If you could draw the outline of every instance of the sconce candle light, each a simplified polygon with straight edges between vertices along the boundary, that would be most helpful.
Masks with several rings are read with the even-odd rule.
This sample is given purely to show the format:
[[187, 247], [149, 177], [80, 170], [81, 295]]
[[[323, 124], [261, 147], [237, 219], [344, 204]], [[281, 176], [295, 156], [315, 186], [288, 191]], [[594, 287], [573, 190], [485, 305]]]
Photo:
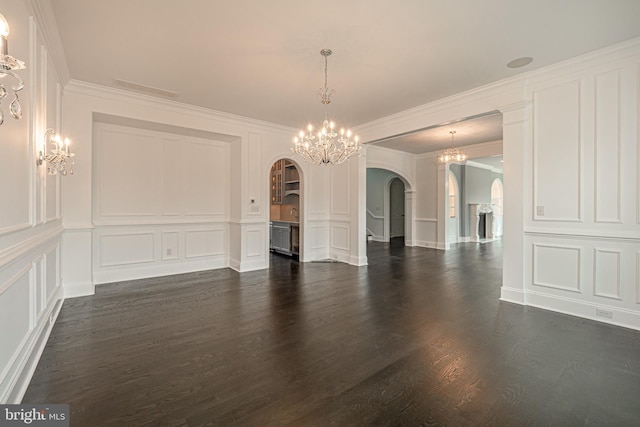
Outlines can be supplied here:
[[[25, 63], [8, 55], [8, 44], [7, 39], [9, 32], [9, 27], [8, 23], [2, 14], [0, 14], [0, 78], [7, 75], [11, 76], [17, 80], [17, 84], [10, 87], [14, 92], [14, 96], [9, 106], [10, 115], [14, 118], [19, 120], [22, 116], [22, 111], [17, 92], [24, 88], [24, 82], [14, 70], [25, 69]], [[0, 83], [0, 103], [7, 97], [7, 89], [4, 85]], [[0, 126], [4, 121], [4, 113], [0, 108]]]
[[[74, 173], [73, 168], [75, 154], [70, 152], [69, 146], [70, 142], [69, 138], [63, 138], [52, 129], [47, 129], [44, 138], [44, 150], [39, 151], [38, 161], [38, 165], [42, 165], [43, 162], [47, 161], [47, 171], [49, 175], [54, 175], [59, 174], [63, 176]], [[49, 154], [45, 154], [46, 152], [47, 143], [53, 144], [53, 148], [50, 150]], [[69, 166], [69, 170], [67, 173], [67, 166]]]

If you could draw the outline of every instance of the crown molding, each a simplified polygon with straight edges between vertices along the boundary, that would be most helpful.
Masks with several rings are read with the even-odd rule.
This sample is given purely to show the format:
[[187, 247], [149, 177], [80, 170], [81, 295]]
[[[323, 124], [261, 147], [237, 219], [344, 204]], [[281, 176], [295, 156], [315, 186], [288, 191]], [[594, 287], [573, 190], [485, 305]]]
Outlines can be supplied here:
[[234, 126], [245, 128], [249, 126], [253, 131], [257, 128], [262, 130], [292, 135], [297, 131], [291, 127], [251, 118], [183, 103], [176, 101], [163, 99], [144, 94], [136, 93], [78, 80], [71, 79], [65, 87], [65, 92], [95, 97], [118, 102], [124, 102], [169, 111], [177, 115], [187, 115], [208, 120], [214, 120]]
[[53, 10], [50, 0], [27, 0], [25, 3], [30, 14], [35, 18], [37, 25], [46, 45], [50, 56], [59, 74], [62, 86], [65, 86], [71, 79], [64, 49]]

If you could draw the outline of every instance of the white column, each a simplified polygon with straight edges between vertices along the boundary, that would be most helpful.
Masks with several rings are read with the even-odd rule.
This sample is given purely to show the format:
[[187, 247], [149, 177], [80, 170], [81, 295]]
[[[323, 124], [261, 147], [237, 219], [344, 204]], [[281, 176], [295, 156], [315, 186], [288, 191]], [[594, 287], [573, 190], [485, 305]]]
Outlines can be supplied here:
[[501, 300], [522, 304], [526, 303], [524, 288], [525, 281], [524, 274], [524, 197], [525, 193], [524, 180], [526, 147], [530, 147], [529, 140], [531, 135], [530, 124], [530, 102], [522, 102], [499, 108], [503, 115], [504, 202], [503, 203], [504, 209], [503, 268], [503, 282], [501, 292]]
[[436, 244], [437, 249], [441, 249], [446, 250], [450, 248], [447, 238], [448, 200], [448, 174], [449, 164], [439, 164], [437, 171], [437, 246]]
[[415, 246], [416, 237], [415, 234], [415, 226], [416, 208], [415, 204], [416, 196], [416, 192], [412, 190], [406, 190], [405, 193], [405, 246]]

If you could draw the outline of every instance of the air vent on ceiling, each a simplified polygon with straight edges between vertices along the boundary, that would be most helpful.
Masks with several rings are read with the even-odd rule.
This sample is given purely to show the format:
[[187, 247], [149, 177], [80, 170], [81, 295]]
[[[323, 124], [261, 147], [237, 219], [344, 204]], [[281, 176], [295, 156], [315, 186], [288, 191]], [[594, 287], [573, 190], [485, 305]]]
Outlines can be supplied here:
[[114, 78], [115, 83], [119, 86], [126, 89], [155, 96], [158, 96], [170, 98], [176, 98], [178, 95], [178, 93], [167, 90], [144, 85], [120, 79]]

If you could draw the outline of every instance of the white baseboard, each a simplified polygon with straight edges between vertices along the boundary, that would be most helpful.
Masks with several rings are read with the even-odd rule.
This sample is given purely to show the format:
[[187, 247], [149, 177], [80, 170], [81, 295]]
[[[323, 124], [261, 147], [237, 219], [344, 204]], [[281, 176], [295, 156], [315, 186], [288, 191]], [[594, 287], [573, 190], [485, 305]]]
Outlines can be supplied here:
[[[612, 306], [601, 305], [569, 298], [560, 297], [529, 290], [525, 292], [527, 305], [597, 321], [636, 330], [640, 330], [640, 311], [636, 311]], [[596, 314], [597, 310], [603, 310], [612, 314], [612, 318], [603, 317]]]
[[437, 246], [436, 242], [430, 241], [417, 240], [412, 242], [413, 244], [413, 246], [429, 248], [437, 248]]
[[503, 286], [501, 289], [501, 293], [500, 300], [503, 301], [510, 302], [522, 305], [525, 305], [525, 295], [524, 291], [520, 289], [508, 288]]
[[3, 378], [0, 384], [0, 404], [19, 404], [25, 394], [47, 342], [64, 301], [60, 296], [62, 292], [59, 289], [57, 297], [53, 299], [50, 308], [44, 312], [35, 328], [32, 331], [20, 355], [13, 363], [13, 367], [9, 369], [7, 377]]
[[355, 257], [357, 256], [351, 256], [350, 259], [349, 263], [350, 265], [359, 266], [363, 266], [368, 265], [368, 260], [367, 256]]
[[230, 262], [227, 258], [220, 257], [218, 258], [202, 258], [204, 259], [159, 264], [155, 263], [143, 266], [138, 265], [132, 266], [122, 266], [118, 268], [94, 272], [93, 278], [96, 285], [121, 281], [155, 277], [216, 269], [228, 267]]
[[384, 236], [370, 235], [368, 237], [370, 241], [383, 242], [389, 242], [389, 238], [385, 240]]
[[239, 273], [258, 270], [264, 269], [269, 267], [269, 264], [265, 265], [265, 263], [261, 260], [257, 261], [254, 261], [241, 263], [237, 261], [233, 263], [230, 262], [229, 267], [236, 271], [241, 272]]
[[95, 286], [93, 282], [81, 282], [77, 283], [71, 283], [63, 284], [63, 288], [64, 298], [72, 298], [93, 295], [95, 294]]

